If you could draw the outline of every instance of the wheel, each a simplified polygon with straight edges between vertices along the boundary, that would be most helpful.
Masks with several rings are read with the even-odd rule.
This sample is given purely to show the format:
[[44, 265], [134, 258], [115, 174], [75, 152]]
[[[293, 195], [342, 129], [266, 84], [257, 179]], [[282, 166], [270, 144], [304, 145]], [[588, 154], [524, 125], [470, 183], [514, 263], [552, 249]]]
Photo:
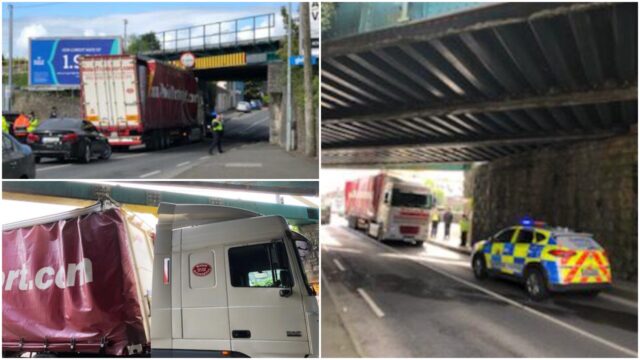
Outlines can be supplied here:
[[474, 275], [476, 279], [481, 280], [487, 278], [488, 275], [485, 260], [483, 254], [478, 254], [474, 256], [472, 263], [472, 267]]
[[535, 301], [541, 301], [545, 299], [549, 296], [549, 292], [547, 288], [546, 281], [544, 275], [540, 269], [536, 268], [532, 268], [526, 272], [525, 277], [525, 287], [528, 294], [531, 299]]
[[39, 164], [41, 162], [41, 158], [40, 156], [36, 156], [34, 160], [36, 164]]
[[162, 131], [159, 133], [160, 149], [166, 149], [167, 147], [167, 138], [165, 133], [163, 132], [165, 131]]
[[112, 154], [112, 150], [111, 146], [107, 145], [107, 147], [103, 153], [101, 154], [100, 158], [104, 160], [106, 160], [110, 158]]
[[414, 245], [417, 247], [422, 247], [424, 242], [425, 241], [416, 241]]
[[89, 145], [88, 143], [84, 145], [84, 149], [81, 155], [81, 162], [87, 164], [85, 163], [89, 163], [91, 160], [91, 152], [90, 143]]

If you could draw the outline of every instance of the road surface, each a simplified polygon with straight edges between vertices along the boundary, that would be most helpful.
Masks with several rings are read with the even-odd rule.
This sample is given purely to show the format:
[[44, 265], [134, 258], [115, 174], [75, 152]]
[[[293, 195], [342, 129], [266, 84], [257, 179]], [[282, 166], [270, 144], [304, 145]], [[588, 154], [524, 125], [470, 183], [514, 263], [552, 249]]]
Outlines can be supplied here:
[[[427, 244], [422, 247], [377, 242], [361, 233], [346, 227], [342, 219], [334, 217], [331, 225], [324, 226], [321, 231], [323, 292], [331, 297], [331, 302], [323, 302], [323, 306], [335, 306], [330, 312], [323, 308], [323, 357], [350, 357], [356, 350], [360, 356], [379, 357], [637, 357], [637, 303], [603, 294], [594, 299], [578, 295], [557, 295], [541, 304], [530, 301], [518, 284], [500, 280], [476, 281], [470, 269], [468, 257], [435, 245]], [[341, 339], [332, 337], [333, 333], [349, 334]], [[340, 314], [340, 322], [335, 319], [335, 313]], [[324, 313], [331, 317], [325, 322]]]
[[[95, 160], [88, 164], [82, 164], [75, 162], [67, 162], [44, 158], [36, 168], [36, 177], [40, 179], [94, 178], [105, 179], [167, 178], [180, 177], [180, 174], [210, 161], [215, 161], [215, 156], [208, 156], [208, 148], [211, 141], [209, 137], [203, 142], [180, 146], [175, 146], [161, 151], [131, 150], [114, 152], [110, 160]], [[226, 115], [225, 126], [225, 138], [223, 142], [223, 150], [240, 149], [248, 143], [263, 142], [269, 141], [269, 111], [265, 109], [246, 114], [242, 113], [234, 113]], [[207, 178], [213, 178], [220, 174], [207, 174]], [[254, 177], [261, 177], [257, 170]]]

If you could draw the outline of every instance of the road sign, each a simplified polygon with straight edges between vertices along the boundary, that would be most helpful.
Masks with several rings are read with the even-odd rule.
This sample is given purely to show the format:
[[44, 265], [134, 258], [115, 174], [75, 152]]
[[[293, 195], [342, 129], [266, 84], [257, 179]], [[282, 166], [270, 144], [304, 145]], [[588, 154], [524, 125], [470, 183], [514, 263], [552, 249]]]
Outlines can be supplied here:
[[[291, 56], [290, 59], [290, 64], [293, 66], [303, 66], [304, 64], [304, 56]], [[312, 65], [317, 65], [318, 61], [318, 57], [317, 56], [313, 56], [312, 55], [311, 60]]]
[[[320, 24], [320, 2], [311, 2], [309, 10], [310, 24], [310, 30], [311, 50], [312, 56], [319, 56], [319, 46]], [[299, 54], [303, 56], [302, 36], [299, 36]]]
[[120, 37], [88, 37], [84, 38], [30, 38], [29, 61], [29, 86], [35, 86], [62, 88], [79, 88], [80, 84], [79, 69], [79, 60], [80, 56], [103, 55], [117, 55], [122, 54], [122, 42]]
[[186, 68], [192, 68], [194, 67], [196, 62], [195, 59], [195, 55], [190, 52], [186, 52], [181, 55], [180, 60], [181, 64]]

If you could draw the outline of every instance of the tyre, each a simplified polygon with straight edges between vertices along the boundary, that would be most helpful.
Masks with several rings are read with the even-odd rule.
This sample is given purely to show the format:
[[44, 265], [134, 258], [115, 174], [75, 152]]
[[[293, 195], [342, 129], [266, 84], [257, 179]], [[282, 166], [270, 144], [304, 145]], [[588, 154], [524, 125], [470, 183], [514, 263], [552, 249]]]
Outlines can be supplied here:
[[475, 278], [479, 280], [486, 279], [488, 276], [488, 274], [485, 261], [483, 254], [478, 254], [474, 256], [472, 263], [472, 267]]
[[544, 275], [542, 271], [538, 268], [532, 268], [526, 271], [525, 278], [525, 286], [527, 293], [532, 300], [537, 301], [541, 301], [549, 297], [549, 291], [546, 284], [546, 280]]
[[41, 158], [40, 156], [36, 156], [34, 159], [35, 163], [38, 164], [41, 162]]
[[111, 156], [112, 154], [112, 150], [111, 146], [107, 145], [107, 147], [103, 153], [101, 154], [100, 158], [104, 160], [108, 160]]
[[83, 152], [82, 150], [80, 161], [85, 164], [90, 162], [91, 160], [91, 153], [90, 144], [86, 143], [85, 143], [83, 147]]
[[414, 245], [417, 247], [422, 247], [424, 243], [424, 241], [416, 241]]

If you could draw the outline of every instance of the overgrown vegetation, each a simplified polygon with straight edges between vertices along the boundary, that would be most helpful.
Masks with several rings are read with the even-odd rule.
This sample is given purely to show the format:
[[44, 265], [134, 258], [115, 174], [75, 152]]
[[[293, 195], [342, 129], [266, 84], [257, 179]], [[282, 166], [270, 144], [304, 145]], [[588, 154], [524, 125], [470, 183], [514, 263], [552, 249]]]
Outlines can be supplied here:
[[134, 34], [130, 36], [128, 40], [127, 53], [130, 54], [137, 54], [143, 52], [152, 51], [161, 49], [161, 45], [159, 41], [156, 37], [154, 33], [150, 32], [139, 36]]
[[[291, 77], [292, 87], [293, 102], [296, 107], [300, 109], [304, 108], [304, 79], [303, 66], [292, 67]], [[317, 106], [319, 99], [319, 77], [316, 69], [314, 69], [313, 78], [313, 96], [314, 116], [317, 122]], [[292, 48], [292, 56], [296, 56], [300, 53], [299, 48], [299, 26], [292, 20], [292, 38], [291, 42]], [[279, 58], [283, 60], [286, 64], [289, 60], [287, 57], [287, 41], [283, 40], [277, 52]], [[281, 7], [281, 13], [285, 29], [288, 30], [288, 15], [286, 7]], [[283, 82], [282, 86], [286, 86], [286, 75], [281, 78]], [[300, 111], [302, 114], [303, 110]]]

